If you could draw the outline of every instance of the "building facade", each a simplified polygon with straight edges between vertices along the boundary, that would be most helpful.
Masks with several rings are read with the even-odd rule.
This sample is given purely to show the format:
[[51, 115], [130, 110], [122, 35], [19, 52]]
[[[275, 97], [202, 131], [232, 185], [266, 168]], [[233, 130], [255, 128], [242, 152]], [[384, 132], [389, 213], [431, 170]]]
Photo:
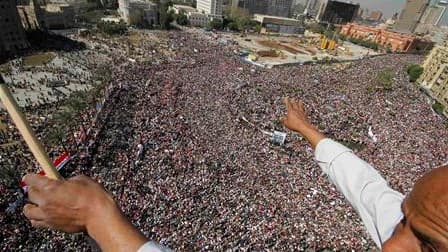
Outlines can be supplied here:
[[289, 17], [291, 11], [292, 5], [293, 0], [269, 0], [268, 3], [267, 15], [283, 17]]
[[305, 31], [305, 29], [302, 22], [298, 20], [294, 19], [275, 16], [270, 16], [255, 14], [254, 16], [254, 20], [260, 23], [262, 27], [261, 33], [276, 33], [299, 34], [303, 34]]
[[369, 16], [368, 19], [370, 19], [370, 20], [378, 22], [381, 21], [382, 17], [383, 17], [383, 13], [380, 11], [372, 11]]
[[178, 14], [182, 12], [187, 16], [187, 18], [189, 25], [197, 27], [206, 27], [208, 24], [210, 20], [208, 16], [206, 14], [199, 12], [194, 8], [189, 6], [181, 5], [174, 5], [170, 8], [175, 12], [173, 13]]
[[197, 0], [197, 10], [201, 13], [203, 13], [212, 17], [213, 18], [222, 18], [223, 4], [222, 0]]
[[333, 0], [329, 0], [325, 1], [322, 1], [317, 16], [318, 21], [323, 23], [338, 24], [345, 24], [354, 21], [358, 16], [360, 5], [356, 3], [350, 2], [341, 1]]
[[429, 4], [429, 0], [407, 0], [405, 5], [398, 19], [395, 24], [394, 30], [404, 33], [414, 33], [420, 22], [422, 17], [426, 10]]
[[9, 55], [13, 54], [29, 47], [29, 44], [26, 38], [25, 32], [22, 26], [16, 6], [16, 0], [1, 0], [0, 3], [0, 58], [5, 58]]
[[247, 10], [251, 15], [256, 14], [267, 14], [269, 1], [267, 0], [233, 0], [233, 4], [231, 5], [234, 7], [238, 7]]
[[43, 14], [43, 23], [47, 29], [65, 29], [70, 28], [74, 26], [75, 12], [73, 6], [66, 4], [56, 4], [52, 3], [41, 7]]
[[444, 41], [446, 42], [433, 48], [433, 49], [426, 59], [423, 65], [424, 71], [419, 80], [420, 85], [438, 102], [444, 107], [443, 114], [448, 117], [448, 41]]
[[22, 25], [23, 26], [25, 30], [33, 30], [38, 29], [45, 28], [42, 11], [38, 3], [34, 0], [29, 0], [31, 1], [18, 1], [18, 3], [17, 8]]
[[307, 0], [305, 7], [304, 14], [307, 15], [314, 17], [317, 15], [319, 8], [319, 0]]
[[383, 29], [350, 23], [343, 26], [340, 33], [348, 37], [360, 39], [368, 41], [374, 42], [384, 47], [389, 48], [392, 52], [411, 53], [421, 53], [429, 50], [433, 47], [433, 42], [421, 38], [414, 35], [397, 33]]
[[119, 7], [118, 12], [123, 20], [129, 25], [146, 26], [151, 26], [157, 24], [158, 20], [158, 10], [157, 5], [153, 3], [148, 1], [138, 0], [119, 0], [118, 3]]

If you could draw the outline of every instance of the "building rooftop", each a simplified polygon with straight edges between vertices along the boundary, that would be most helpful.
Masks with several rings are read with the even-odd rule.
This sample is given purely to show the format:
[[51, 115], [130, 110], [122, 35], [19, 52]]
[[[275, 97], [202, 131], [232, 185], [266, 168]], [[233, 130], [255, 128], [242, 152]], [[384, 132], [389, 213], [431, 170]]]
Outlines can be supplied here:
[[187, 5], [182, 5], [176, 4], [172, 6], [174, 7], [172, 8], [177, 8], [177, 9], [186, 11], [187, 12], [197, 12], [197, 9], [196, 9], [192, 7]]
[[289, 18], [278, 16], [273, 16], [261, 14], [254, 14], [254, 18], [257, 19], [265, 19], [263, 18], [275, 19], [289, 21], [294, 21], [298, 22], [299, 20], [291, 18]]

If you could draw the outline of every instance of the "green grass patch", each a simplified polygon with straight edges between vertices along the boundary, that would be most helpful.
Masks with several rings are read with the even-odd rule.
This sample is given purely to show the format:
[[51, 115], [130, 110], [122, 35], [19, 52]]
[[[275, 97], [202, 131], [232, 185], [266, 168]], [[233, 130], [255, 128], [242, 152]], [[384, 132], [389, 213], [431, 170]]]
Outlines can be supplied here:
[[38, 66], [46, 64], [50, 62], [50, 61], [56, 56], [52, 53], [46, 52], [48, 53], [43, 53], [25, 57], [24, 60], [24, 65], [27, 66]]

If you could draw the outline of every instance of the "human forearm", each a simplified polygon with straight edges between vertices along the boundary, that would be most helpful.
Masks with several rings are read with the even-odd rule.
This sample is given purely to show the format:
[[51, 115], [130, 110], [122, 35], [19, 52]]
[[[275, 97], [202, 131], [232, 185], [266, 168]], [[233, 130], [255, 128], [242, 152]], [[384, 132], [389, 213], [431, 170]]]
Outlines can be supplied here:
[[109, 213], [103, 212], [103, 216], [87, 226], [87, 232], [99, 245], [102, 251], [137, 251], [147, 240], [140, 231], [135, 228], [124, 216], [118, 208], [114, 208]]
[[30, 203], [24, 207], [24, 213], [34, 226], [56, 229], [68, 232], [78, 232], [87, 231], [90, 236], [96, 241], [103, 251], [137, 251], [147, 240], [126, 218], [120, 210], [113, 199], [104, 189], [101, 185], [91, 179], [84, 176], [79, 176], [63, 181], [55, 181], [42, 176], [34, 175], [27, 175], [24, 180], [28, 186], [28, 196]]
[[325, 135], [324, 135], [314, 126], [310, 124], [309, 124], [300, 129], [298, 132], [300, 134], [310, 143], [311, 147], [315, 150], [319, 142], [325, 138]]

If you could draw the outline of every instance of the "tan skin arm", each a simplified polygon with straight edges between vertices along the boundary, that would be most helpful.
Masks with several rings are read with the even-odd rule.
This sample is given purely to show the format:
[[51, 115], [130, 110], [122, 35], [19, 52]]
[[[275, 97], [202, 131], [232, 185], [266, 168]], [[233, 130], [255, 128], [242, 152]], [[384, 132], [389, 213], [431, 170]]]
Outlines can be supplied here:
[[28, 175], [23, 179], [28, 186], [28, 194], [30, 203], [25, 205], [24, 210], [25, 215], [35, 227], [56, 229], [72, 233], [86, 231], [98, 244], [103, 251], [137, 251], [147, 240], [142, 233], [135, 228], [126, 218], [117, 206], [113, 199], [104, 189], [100, 184], [85, 176], [78, 176], [65, 181], [58, 181], [37, 175]]
[[303, 101], [295, 101], [287, 97], [283, 100], [287, 109], [287, 115], [281, 118], [282, 124], [289, 129], [302, 135], [309, 142], [313, 149], [315, 149], [317, 145], [321, 140], [325, 138], [325, 137], [315, 126], [310, 123], [305, 111]]

